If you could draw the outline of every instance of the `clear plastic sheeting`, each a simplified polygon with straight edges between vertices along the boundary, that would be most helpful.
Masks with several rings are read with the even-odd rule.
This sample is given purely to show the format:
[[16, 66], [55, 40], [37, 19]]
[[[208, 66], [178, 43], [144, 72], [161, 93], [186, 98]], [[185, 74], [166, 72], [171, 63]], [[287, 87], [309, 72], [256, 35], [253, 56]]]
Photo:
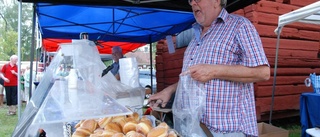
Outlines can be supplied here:
[[137, 87], [133, 88], [118, 81], [114, 78], [110, 78], [110, 74], [112, 76], [114, 75], [112, 73], [108, 73], [107, 75], [102, 78], [103, 79], [102, 82], [101, 86], [104, 86], [102, 87], [106, 92], [107, 94], [113, 98], [120, 104], [128, 108], [132, 111], [134, 112], [138, 112], [139, 115], [142, 115], [142, 110], [145, 94], [145, 88], [141, 87]]
[[[65, 88], [65, 90], [60, 90], [65, 86], [66, 81], [56, 81], [49, 93], [46, 99], [40, 109], [33, 122], [33, 124], [52, 123], [71, 121], [82, 119], [89, 119], [93, 118], [106, 117], [118, 115], [124, 115], [132, 113], [127, 111], [129, 110], [119, 104], [112, 98], [106, 95], [104, 96], [97, 94], [92, 90], [80, 87], [75, 91], [71, 92], [78, 92], [75, 98], [75, 102], [71, 102], [70, 99], [71, 94], [66, 94], [68, 89], [69, 88]], [[91, 89], [95, 89], [92, 86]], [[81, 84], [84, 85], [86, 84]]]
[[66, 122], [70, 122], [78, 120], [132, 114], [130, 110], [137, 111], [143, 103], [144, 91], [143, 87], [132, 88], [123, 84], [115, 79], [113, 75], [109, 73], [101, 78], [102, 72], [106, 67], [101, 60], [98, 51], [93, 42], [86, 40], [76, 40], [71, 43], [61, 44], [58, 52], [46, 70], [43, 77], [35, 91], [22, 116], [18, 123], [12, 136], [29, 136], [33, 137], [37, 135], [39, 129], [48, 129], [47, 134], [60, 134], [62, 130], [63, 126], [47, 128], [51, 126], [62, 125]]

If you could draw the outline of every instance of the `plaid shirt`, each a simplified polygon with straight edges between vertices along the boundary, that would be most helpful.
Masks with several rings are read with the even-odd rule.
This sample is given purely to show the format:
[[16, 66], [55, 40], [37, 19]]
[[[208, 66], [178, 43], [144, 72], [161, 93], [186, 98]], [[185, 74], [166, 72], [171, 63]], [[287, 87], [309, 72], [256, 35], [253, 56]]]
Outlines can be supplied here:
[[[249, 67], [255, 67], [261, 65], [269, 65], [263, 49], [260, 37], [255, 28], [250, 21], [243, 17], [230, 14], [223, 8], [219, 16], [212, 24], [209, 30], [200, 38], [201, 30], [200, 25], [196, 23], [193, 25], [194, 31], [194, 37], [190, 43], [184, 54], [183, 68], [182, 72], [186, 71], [188, 67], [197, 64], [213, 64], [236, 65], [241, 65]], [[204, 115], [202, 122], [212, 131], [220, 133], [241, 132], [251, 136], [258, 136], [258, 130], [257, 126], [255, 104], [253, 83], [245, 83], [229, 81], [217, 79], [213, 79], [208, 82], [204, 86], [207, 91], [206, 96], [206, 106]]]

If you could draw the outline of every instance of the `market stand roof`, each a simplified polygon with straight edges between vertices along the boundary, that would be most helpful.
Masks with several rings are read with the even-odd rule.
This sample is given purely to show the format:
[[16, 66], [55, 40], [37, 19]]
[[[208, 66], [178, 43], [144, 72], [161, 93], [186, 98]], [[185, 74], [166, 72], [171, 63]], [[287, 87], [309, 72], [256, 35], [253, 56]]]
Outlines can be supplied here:
[[[163, 9], [181, 11], [186, 11], [191, 12], [191, 9], [189, 3], [188, 5], [188, 0], [22, 0], [22, 2], [28, 2], [41, 3], [45, 2], [45, 3], [66, 4], [70, 4], [75, 5], [75, 4], [79, 5], [83, 4], [86, 5], [91, 5], [110, 6], [130, 6], [148, 8], [152, 8]], [[258, 0], [228, 0], [228, 6], [227, 10], [230, 12], [236, 11], [236, 10], [244, 7], [255, 2], [260, 1]]]
[[36, 4], [40, 30], [43, 38], [79, 39], [79, 35], [81, 32], [85, 32], [89, 34], [89, 39], [95, 41], [95, 40], [128, 42], [147, 43], [158, 41], [168, 35], [173, 35], [190, 28], [195, 21], [192, 12], [182, 12], [165, 10], [150, 8], [129, 7], [117, 6], [105, 6], [83, 5], [57, 5], [49, 3], [40, 3]]
[[298, 22], [313, 24], [320, 24], [320, 1], [316, 2], [306, 6], [293, 11], [279, 16], [278, 27], [279, 28], [291, 23]]
[[[123, 42], [140, 43], [135, 45], [145, 45], [141, 43], [151, 43], [164, 38], [168, 35], [175, 35], [191, 27], [195, 20], [191, 11], [191, 8], [187, 0], [139, 0], [135, 1], [129, 0], [95, 0], [91, 1], [87, 0], [82, 0], [78, 1], [72, 0], [23, 0], [22, 2], [36, 2], [36, 11], [39, 21], [39, 27], [43, 39], [78, 39], [81, 32], [85, 32], [89, 33], [89, 40], [95, 41], [112, 42], [118, 41]], [[257, 1], [258, 0], [229, 0], [226, 8], [230, 13], [247, 5]], [[58, 46], [56, 45], [44, 44], [46, 45], [47, 49]], [[122, 48], [126, 51], [131, 51], [135, 49], [126, 49]], [[108, 52], [102, 52], [100, 47], [100, 53], [104, 53], [111, 54]], [[138, 46], [126, 46], [135, 48]], [[104, 48], [111, 48], [109, 46]]]

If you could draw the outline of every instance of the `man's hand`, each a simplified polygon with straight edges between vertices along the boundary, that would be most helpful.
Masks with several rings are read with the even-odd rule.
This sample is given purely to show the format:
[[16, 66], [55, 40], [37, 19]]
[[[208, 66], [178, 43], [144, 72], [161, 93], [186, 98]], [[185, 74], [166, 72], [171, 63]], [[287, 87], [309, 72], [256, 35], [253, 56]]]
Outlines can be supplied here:
[[17, 73], [13, 70], [11, 70], [11, 73], [15, 75], [17, 75]]
[[152, 109], [153, 108], [159, 107], [160, 104], [164, 108], [170, 99], [173, 92], [174, 93], [177, 87], [177, 83], [175, 84], [174, 84], [164, 89], [160, 92], [157, 93], [150, 96], [148, 100], [148, 103]]
[[195, 65], [190, 67], [189, 68], [188, 72], [193, 79], [204, 83], [209, 81], [213, 79], [214, 73], [212, 71], [214, 66], [213, 65], [205, 64], [197, 64], [199, 65]]
[[238, 82], [246, 82], [244, 83], [252, 82], [265, 81], [269, 79], [270, 77], [270, 68], [266, 65], [259, 66], [255, 67], [248, 67], [240, 65], [222, 65], [202, 64], [199, 64], [189, 67], [187, 71], [182, 73], [183, 74], [190, 74], [191, 77], [195, 80], [205, 83], [213, 79], [219, 79]]

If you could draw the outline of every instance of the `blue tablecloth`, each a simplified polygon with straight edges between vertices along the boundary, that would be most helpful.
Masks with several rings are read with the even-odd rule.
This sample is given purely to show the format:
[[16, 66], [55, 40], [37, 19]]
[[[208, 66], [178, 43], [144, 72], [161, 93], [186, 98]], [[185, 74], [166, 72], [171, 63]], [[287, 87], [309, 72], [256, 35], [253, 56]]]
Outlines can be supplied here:
[[300, 114], [301, 120], [300, 120], [302, 128], [301, 137], [311, 137], [306, 133], [306, 129], [315, 127], [316, 125], [319, 126], [320, 124], [320, 94], [314, 93], [302, 93], [302, 95], [300, 97]]

